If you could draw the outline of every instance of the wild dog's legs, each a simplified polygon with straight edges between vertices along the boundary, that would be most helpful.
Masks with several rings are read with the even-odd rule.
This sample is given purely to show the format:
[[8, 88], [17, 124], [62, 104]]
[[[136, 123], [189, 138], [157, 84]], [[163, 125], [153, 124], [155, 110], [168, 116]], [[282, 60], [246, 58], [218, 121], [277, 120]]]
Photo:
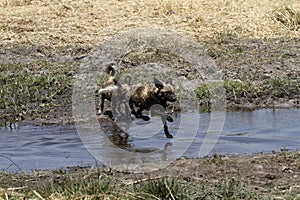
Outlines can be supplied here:
[[100, 111], [102, 115], [104, 110], [104, 105], [105, 97], [102, 93], [101, 98]]
[[129, 116], [130, 116], [131, 112], [130, 114], [130, 108], [127, 103], [128, 102], [124, 102], [125, 110], [126, 115]]
[[135, 111], [133, 101], [132, 103], [132, 99], [130, 99], [129, 102], [129, 106], [131, 110], [131, 114], [133, 114], [136, 118], [140, 119], [138, 118], [142, 118], [144, 121], [148, 121], [151, 119], [147, 116], [142, 115], [142, 111], [144, 110], [143, 108], [139, 108], [138, 111]]
[[132, 114], [136, 116], [137, 113], [136, 112], [134, 108], [134, 105], [131, 98], [129, 100], [129, 106], [131, 110], [131, 114]]
[[173, 122], [174, 121], [172, 117], [169, 115], [171, 114], [166, 112], [165, 114], [166, 116], [166, 120], [169, 122]]
[[171, 118], [172, 113], [168, 112], [167, 109], [167, 105], [156, 104], [150, 108], [151, 110], [151, 112], [153, 112], [161, 116], [164, 115], [165, 115], [166, 119], [168, 122], [172, 122], [174, 121], [172, 117]]
[[167, 138], [173, 138], [173, 137], [170, 133], [168, 129], [166, 117], [166, 115], [161, 115], [161, 117], [164, 127], [164, 131]]
[[149, 121], [150, 119], [150, 117], [142, 115], [142, 111], [145, 110], [141, 108], [139, 109], [138, 110], [135, 116], [138, 118], [141, 118], [145, 121]]
[[157, 104], [151, 107], [151, 114], [158, 115], [160, 116], [164, 126], [164, 131], [167, 138], [173, 138], [173, 137], [170, 133], [168, 129], [167, 122], [168, 121], [174, 122], [173, 121], [173, 119], [168, 115], [167, 114], [165, 107], [159, 104]]
[[[109, 110], [104, 111], [104, 107], [105, 99], [106, 99], [105, 95], [102, 94], [101, 97], [100, 112], [100, 114], [106, 115], [110, 117], [112, 120], [113, 118], [113, 112], [111, 111], [107, 111]], [[110, 101], [111, 101], [111, 99], [107, 99]]]

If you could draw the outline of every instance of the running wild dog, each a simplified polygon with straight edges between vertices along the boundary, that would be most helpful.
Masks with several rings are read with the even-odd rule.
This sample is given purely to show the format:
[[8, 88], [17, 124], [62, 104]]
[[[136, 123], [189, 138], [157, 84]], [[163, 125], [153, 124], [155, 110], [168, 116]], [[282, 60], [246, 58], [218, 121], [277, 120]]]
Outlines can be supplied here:
[[[154, 78], [155, 87], [148, 85], [138, 87], [132, 94], [129, 101], [129, 105], [131, 109], [131, 113], [137, 118], [141, 118], [146, 121], [148, 121], [151, 119], [149, 117], [142, 114], [143, 110], [151, 110], [152, 115], [154, 113], [160, 116], [164, 126], [164, 132], [167, 138], [171, 138], [173, 137], [168, 130], [167, 121], [173, 122], [173, 119], [169, 116], [167, 116], [166, 111], [168, 102], [174, 102], [177, 100], [171, 84], [165, 84], [158, 80], [159, 79]], [[136, 107], [137, 111], [133, 108]]]
[[[116, 80], [115, 75], [115, 70], [111, 64], [105, 69], [106, 81], [102, 84], [102, 88], [97, 92], [101, 95], [101, 99], [100, 110], [102, 114], [104, 110], [104, 101], [107, 100], [112, 101], [112, 96], [113, 92], [117, 92], [119, 102], [115, 105], [112, 106], [113, 113], [116, 113], [117, 106], [121, 105], [121, 104], [125, 105], [125, 112], [131, 114], [128, 111], [128, 102], [121, 102], [122, 100], [129, 101], [129, 105], [131, 112], [136, 118], [140, 118], [145, 121], [149, 121], [150, 117], [143, 115], [143, 110], [151, 111], [151, 115], [156, 115], [160, 116], [163, 123], [164, 131], [167, 138], [171, 138], [173, 137], [168, 130], [167, 121], [173, 122], [173, 120], [166, 112], [167, 107], [169, 102], [175, 102], [177, 99], [172, 87], [170, 83], [164, 83], [154, 77], [154, 86], [149, 84], [137, 87], [131, 91], [129, 86], [130, 82], [130, 77], [126, 77], [125, 84], [121, 84]], [[113, 117], [112, 113], [107, 115], [109, 115], [112, 119]]]

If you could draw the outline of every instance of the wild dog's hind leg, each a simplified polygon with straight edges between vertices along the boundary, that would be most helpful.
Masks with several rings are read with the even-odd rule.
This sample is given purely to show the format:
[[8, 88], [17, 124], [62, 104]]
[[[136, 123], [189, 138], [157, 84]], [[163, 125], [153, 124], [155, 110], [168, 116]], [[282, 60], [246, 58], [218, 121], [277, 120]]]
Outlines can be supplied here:
[[103, 114], [104, 109], [104, 105], [105, 97], [102, 93], [101, 96], [101, 100], [100, 109], [100, 113]]

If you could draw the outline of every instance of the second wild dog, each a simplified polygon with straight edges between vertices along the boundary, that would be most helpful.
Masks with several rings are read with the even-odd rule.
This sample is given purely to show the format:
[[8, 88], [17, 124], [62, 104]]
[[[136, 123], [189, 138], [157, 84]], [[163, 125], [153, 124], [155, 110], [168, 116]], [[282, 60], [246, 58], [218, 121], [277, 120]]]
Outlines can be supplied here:
[[[110, 64], [105, 70], [105, 82], [102, 84], [101, 89], [99, 89], [97, 93], [101, 95], [101, 98], [100, 109], [99, 113], [109, 115], [110, 118], [113, 118], [113, 114], [116, 114], [118, 108], [120, 112], [122, 104], [124, 108], [126, 113], [130, 113], [129, 109], [128, 104], [127, 102], [123, 102], [129, 99], [128, 95], [129, 93], [129, 86], [131, 82], [131, 77], [127, 76], [124, 81], [125, 82], [124, 84], [120, 84], [115, 77], [116, 71], [114, 67], [114, 64]], [[114, 97], [114, 105], [112, 105], [112, 111], [105, 111], [104, 113], [104, 106], [105, 100], [112, 102], [112, 101]]]

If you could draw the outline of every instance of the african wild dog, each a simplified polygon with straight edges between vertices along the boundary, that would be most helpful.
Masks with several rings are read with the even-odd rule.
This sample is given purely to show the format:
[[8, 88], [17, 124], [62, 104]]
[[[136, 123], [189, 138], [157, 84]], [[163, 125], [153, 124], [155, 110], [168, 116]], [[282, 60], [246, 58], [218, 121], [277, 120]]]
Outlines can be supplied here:
[[97, 94], [100, 94], [101, 96], [100, 110], [99, 113], [103, 114], [104, 108], [105, 99], [106, 100], [111, 101], [112, 95], [112, 90], [107, 88], [109, 88], [115, 86], [117, 82], [115, 76], [115, 70], [113, 64], [109, 64], [105, 70], [105, 80], [101, 87], [103, 87], [97, 91]]
[[[141, 118], [146, 121], [150, 120], [149, 117], [142, 114], [143, 110], [150, 110], [151, 107], [151, 112], [154, 112], [160, 116], [162, 120], [164, 127], [164, 131], [167, 138], [171, 138], [173, 137], [170, 133], [168, 129], [167, 122], [168, 121], [172, 122], [174, 120], [166, 114], [166, 110], [168, 102], [174, 102], [177, 100], [172, 88], [171, 84], [165, 84], [158, 80], [159, 79], [154, 78], [155, 87], [148, 85], [138, 87], [131, 95], [129, 101], [129, 105], [131, 109], [131, 113], [137, 118]], [[133, 108], [136, 107], [137, 111]]]
[[[116, 110], [121, 110], [120, 106], [123, 104], [127, 113], [130, 113], [129, 108], [127, 102], [123, 102], [129, 99], [128, 95], [129, 93], [129, 86], [131, 82], [131, 77], [127, 76], [124, 81], [125, 82], [124, 84], [120, 84], [117, 80], [115, 76], [116, 75], [116, 71], [114, 67], [114, 64], [110, 64], [105, 70], [105, 82], [102, 84], [102, 88], [97, 91], [97, 94], [101, 94], [100, 112], [99, 113], [108, 115], [111, 118], [113, 118], [113, 112], [114, 114], [118, 111]], [[105, 111], [104, 113], [104, 106], [105, 100], [107, 100], [111, 102], [113, 97], [115, 98], [114, 105], [112, 105], [112, 112], [110, 111]]]
[[[146, 121], [150, 120], [149, 116], [145, 116], [141, 113], [145, 110], [151, 110], [151, 115], [155, 114], [160, 116], [162, 120], [164, 127], [164, 131], [167, 138], [171, 138], [173, 137], [168, 130], [167, 121], [172, 122], [173, 120], [166, 112], [168, 102], [174, 102], [177, 100], [172, 88], [171, 84], [167, 83], [163, 83], [154, 77], [154, 83], [155, 87], [151, 86], [152, 85], [137, 86], [135, 90], [131, 91], [130, 84], [131, 79], [129, 75], [124, 79], [125, 84], [121, 84], [117, 81], [115, 76], [116, 72], [112, 63], [105, 70], [106, 81], [102, 84], [102, 88], [98, 92], [101, 96], [100, 113], [107, 114], [110, 118], [114, 118], [113, 114], [119, 113], [122, 109], [120, 106], [124, 107], [125, 112], [118, 116], [125, 116], [125, 120], [129, 118], [130, 120], [130, 111], [136, 118], [140, 118]], [[112, 102], [113, 98], [113, 92], [116, 101], [112, 106], [112, 112], [108, 111], [103, 112], [104, 110], [104, 104], [105, 100]], [[134, 109], [137, 108], [137, 111]]]

